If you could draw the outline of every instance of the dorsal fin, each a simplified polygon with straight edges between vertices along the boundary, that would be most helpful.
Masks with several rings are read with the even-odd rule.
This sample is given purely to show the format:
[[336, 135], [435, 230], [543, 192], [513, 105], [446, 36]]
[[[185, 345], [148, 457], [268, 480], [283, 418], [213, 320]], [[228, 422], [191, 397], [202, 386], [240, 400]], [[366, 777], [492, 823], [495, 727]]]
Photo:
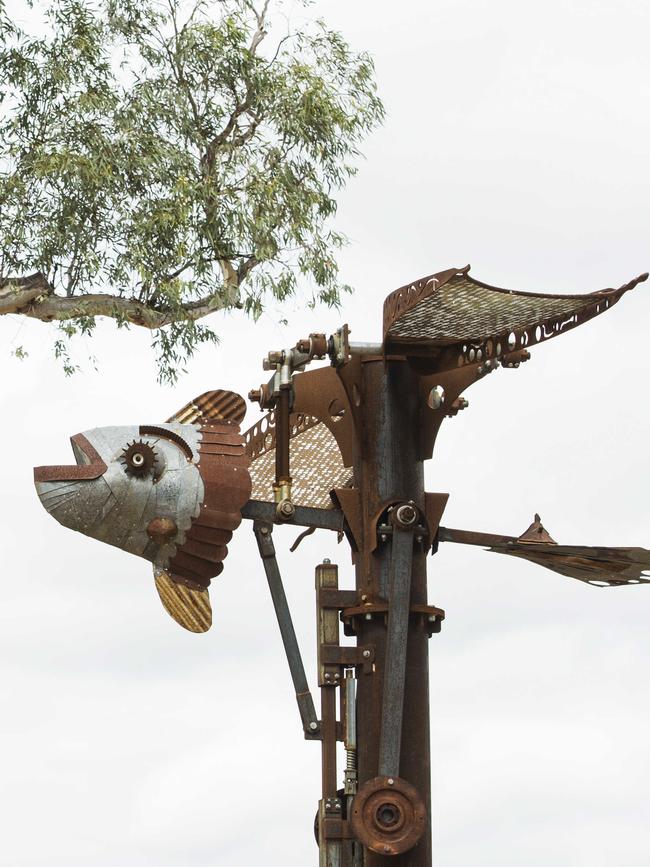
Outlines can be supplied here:
[[208, 589], [201, 591], [192, 589], [182, 584], [173, 581], [168, 572], [159, 568], [154, 568], [154, 573], [156, 588], [163, 606], [169, 615], [183, 628], [194, 633], [206, 633], [212, 625], [212, 613]]
[[240, 424], [246, 413], [246, 403], [240, 395], [231, 391], [218, 389], [206, 392], [195, 398], [168, 419], [168, 423], [176, 422], [190, 425], [200, 419], [226, 421], [232, 421]]

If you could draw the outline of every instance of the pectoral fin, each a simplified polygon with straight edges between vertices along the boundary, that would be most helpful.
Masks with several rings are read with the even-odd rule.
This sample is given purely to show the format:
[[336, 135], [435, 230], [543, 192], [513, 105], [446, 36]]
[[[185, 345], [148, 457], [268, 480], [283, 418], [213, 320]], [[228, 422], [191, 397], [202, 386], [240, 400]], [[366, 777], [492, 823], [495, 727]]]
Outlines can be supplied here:
[[163, 569], [154, 568], [154, 576], [157, 591], [163, 606], [169, 615], [183, 628], [194, 633], [206, 633], [212, 625], [212, 613], [209, 594], [207, 589], [201, 591], [192, 589], [173, 581], [168, 572]]

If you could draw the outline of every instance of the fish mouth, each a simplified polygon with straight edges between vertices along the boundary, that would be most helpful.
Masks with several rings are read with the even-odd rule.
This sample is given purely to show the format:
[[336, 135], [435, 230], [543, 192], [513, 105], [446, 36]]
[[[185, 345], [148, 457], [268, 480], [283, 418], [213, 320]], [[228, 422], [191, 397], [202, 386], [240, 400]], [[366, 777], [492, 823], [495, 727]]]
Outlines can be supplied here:
[[81, 434], [77, 434], [69, 438], [78, 464], [72, 465], [43, 466], [34, 468], [34, 482], [72, 481], [89, 480], [97, 479], [106, 472], [107, 466], [100, 455], [86, 437]]

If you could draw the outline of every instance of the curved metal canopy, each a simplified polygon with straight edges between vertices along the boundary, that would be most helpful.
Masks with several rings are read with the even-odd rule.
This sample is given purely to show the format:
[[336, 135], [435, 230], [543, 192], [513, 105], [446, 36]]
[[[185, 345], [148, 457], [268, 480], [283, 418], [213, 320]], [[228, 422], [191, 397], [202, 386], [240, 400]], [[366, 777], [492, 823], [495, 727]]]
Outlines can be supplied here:
[[648, 278], [647, 272], [616, 289], [606, 289], [588, 294], [551, 295], [531, 293], [494, 287], [470, 277], [468, 267], [440, 272], [403, 286], [389, 295], [384, 304], [384, 338], [386, 351], [397, 351], [408, 354], [440, 355], [448, 363], [441, 366], [461, 366], [481, 357], [499, 357], [559, 335], [608, 310], [628, 291]]

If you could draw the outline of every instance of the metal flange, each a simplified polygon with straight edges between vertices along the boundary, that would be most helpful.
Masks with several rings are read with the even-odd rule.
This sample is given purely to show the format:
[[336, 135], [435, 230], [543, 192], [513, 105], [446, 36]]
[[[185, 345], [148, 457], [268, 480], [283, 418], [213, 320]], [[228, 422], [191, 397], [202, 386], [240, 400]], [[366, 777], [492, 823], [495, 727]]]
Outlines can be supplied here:
[[426, 826], [426, 809], [423, 801], [415, 787], [401, 778], [381, 776], [370, 780], [363, 784], [354, 799], [350, 819], [353, 831], [357, 839], [366, 847], [376, 853], [386, 856], [399, 855], [413, 848], [418, 842]]

